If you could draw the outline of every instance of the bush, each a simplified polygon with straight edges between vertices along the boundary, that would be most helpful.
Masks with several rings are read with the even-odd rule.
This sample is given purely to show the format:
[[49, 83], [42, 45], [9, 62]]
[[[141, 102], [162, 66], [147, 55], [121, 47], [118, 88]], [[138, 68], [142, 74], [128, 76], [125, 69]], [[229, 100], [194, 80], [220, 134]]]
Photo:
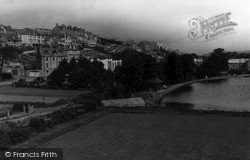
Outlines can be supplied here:
[[36, 117], [34, 117], [30, 119], [29, 124], [30, 129], [34, 132], [38, 132], [36, 133], [42, 132], [46, 130], [46, 123], [44, 119], [42, 118]]
[[53, 107], [67, 104], [69, 102], [65, 99], [60, 99], [50, 104], [51, 107]]
[[9, 133], [11, 144], [14, 145], [19, 143], [23, 141], [28, 139], [31, 135], [32, 132], [31, 131], [29, 127], [20, 126], [20, 127], [13, 128]]
[[23, 112], [23, 106], [25, 105], [26, 107], [27, 103], [28, 102], [21, 102], [19, 103], [15, 103], [13, 106], [13, 111], [22, 112]]
[[74, 108], [64, 108], [60, 110], [58, 110], [48, 115], [47, 114], [47, 118], [51, 118], [52, 119], [47, 122], [47, 123], [50, 127], [67, 121], [70, 120], [77, 118], [79, 114], [76, 112]]
[[7, 73], [2, 73], [2, 77], [1, 75], [3, 81], [4, 80], [9, 80], [13, 78], [12, 75], [13, 74]]
[[86, 112], [92, 111], [95, 111], [97, 106], [96, 102], [94, 101], [96, 100], [86, 100], [84, 103], [84, 107], [82, 108], [86, 110]]
[[1, 129], [0, 132], [0, 149], [8, 148], [11, 144], [10, 136], [9, 135], [7, 131]]

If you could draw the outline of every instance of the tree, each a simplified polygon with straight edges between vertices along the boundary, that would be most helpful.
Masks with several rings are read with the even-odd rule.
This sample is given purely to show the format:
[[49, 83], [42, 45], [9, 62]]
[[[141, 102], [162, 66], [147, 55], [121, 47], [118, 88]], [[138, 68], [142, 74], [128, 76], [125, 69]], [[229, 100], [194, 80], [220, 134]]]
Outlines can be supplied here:
[[105, 71], [104, 66], [104, 64], [103, 63], [98, 61], [95, 59], [96, 60], [92, 61], [91, 66], [90, 74], [89, 76], [91, 77], [91, 81], [90, 81], [94, 87], [95, 86], [99, 84], [100, 84], [101, 81], [103, 81], [103, 76]]
[[143, 89], [143, 64], [142, 64], [140, 56], [137, 54], [133, 55], [132, 55], [127, 59], [126, 59], [122, 66], [121, 66], [117, 72], [116, 79], [119, 80], [124, 87], [126, 93], [132, 92], [133, 93], [139, 91]]
[[218, 48], [219, 49], [215, 49], [213, 53], [197, 68], [197, 75], [196, 73], [197, 78], [204, 78], [206, 76], [212, 77], [220, 75], [222, 71], [227, 71], [228, 69], [228, 61], [227, 56], [224, 51], [224, 49]]
[[16, 47], [6, 46], [8, 47], [4, 47], [0, 48], [1, 65], [0, 70], [0, 75], [2, 75], [3, 70], [3, 66], [6, 61], [9, 60], [13, 59], [19, 54], [20, 54], [21, 51]]
[[164, 73], [166, 77], [166, 79], [165, 83], [173, 84], [178, 82], [178, 74], [179, 68], [178, 64], [179, 64], [178, 60], [178, 55], [175, 53], [173, 52], [169, 54], [166, 58], [166, 60], [164, 66]]
[[183, 74], [182, 77], [182, 81], [186, 81], [191, 80], [193, 79], [194, 73], [195, 64], [194, 63], [193, 56], [189, 54], [185, 54], [181, 55], [181, 65], [182, 63], [181, 67], [183, 72], [181, 73]]
[[49, 75], [47, 79], [48, 79], [48, 83], [51, 85], [61, 86], [64, 81], [65, 81], [67, 73], [68, 75], [69, 73], [69, 65], [66, 59], [63, 59], [60, 63], [57, 69], [56, 69]]
[[76, 64], [76, 59], [74, 57], [70, 60], [69, 65], [69, 71], [72, 72], [76, 66], [77, 62]]
[[36, 58], [35, 65], [36, 69], [41, 69], [42, 67], [42, 59], [40, 51], [40, 50], [39, 46], [37, 49]]

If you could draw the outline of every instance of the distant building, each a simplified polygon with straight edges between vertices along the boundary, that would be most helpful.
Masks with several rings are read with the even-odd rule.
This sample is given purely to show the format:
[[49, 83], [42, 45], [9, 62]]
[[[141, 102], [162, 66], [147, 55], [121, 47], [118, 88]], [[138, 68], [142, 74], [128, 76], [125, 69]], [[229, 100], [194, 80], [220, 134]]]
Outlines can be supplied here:
[[26, 29], [18, 29], [16, 30], [20, 39], [21, 39], [21, 43], [25, 46], [33, 46], [35, 44], [42, 45], [40, 44], [45, 44], [45, 36], [40, 34], [40, 33], [34, 30], [29, 28], [24, 28]]
[[156, 42], [158, 48], [160, 49], [161, 48], [167, 50], [171, 49], [170, 48], [169, 45], [165, 42]]
[[52, 31], [51, 29], [45, 28], [34, 28], [35, 32], [36, 31], [42, 35], [50, 35]]
[[66, 33], [66, 35], [75, 36], [84, 36], [85, 34], [85, 30], [83, 28], [73, 27], [69, 25], [67, 26], [63, 24], [61, 26], [57, 24], [56, 25], [52, 30], [52, 34], [55, 36], [64, 36]]
[[138, 47], [143, 51], [147, 51], [150, 52], [155, 50], [158, 49], [157, 43], [152, 41], [153, 42], [146, 41], [142, 41], [138, 43], [137, 46]]
[[203, 63], [203, 59], [201, 58], [194, 58], [194, 61], [195, 65], [199, 66], [200, 65]]
[[14, 62], [8, 62], [4, 64], [3, 67], [3, 72], [6, 73], [10, 73], [14, 76], [22, 76], [24, 73], [24, 67], [22, 63]]
[[77, 60], [76, 61], [80, 58], [80, 50], [65, 50], [67, 51], [63, 51], [63, 52], [66, 56], [68, 62], [71, 62], [69, 61], [73, 58]]
[[51, 73], [58, 67], [60, 62], [64, 59], [67, 59], [67, 56], [65, 52], [56, 50], [57, 49], [49, 48], [42, 48], [40, 49], [42, 69], [43, 76], [47, 77], [50, 73]]
[[21, 41], [14, 29], [12, 29], [12, 27], [8, 25], [9, 26], [0, 25], [0, 40], [1, 46], [17, 46], [17, 47], [21, 45]]
[[10, 25], [6, 26], [1, 24], [0, 27], [0, 33], [5, 34], [15, 34], [15, 30], [13, 29], [12, 28]]
[[108, 70], [111, 69], [109, 70], [114, 71], [117, 66], [121, 66], [122, 65], [122, 61], [120, 60], [106, 59], [100, 60], [102, 59], [98, 59], [98, 61], [102, 62], [104, 65], [104, 69]]
[[[246, 69], [246, 67], [248, 67], [248, 65], [247, 61], [249, 61], [249, 59], [245, 59], [241, 58], [243, 59], [230, 59], [228, 60], [229, 70], [237, 70]], [[247, 64], [247, 66], [245, 65]]]

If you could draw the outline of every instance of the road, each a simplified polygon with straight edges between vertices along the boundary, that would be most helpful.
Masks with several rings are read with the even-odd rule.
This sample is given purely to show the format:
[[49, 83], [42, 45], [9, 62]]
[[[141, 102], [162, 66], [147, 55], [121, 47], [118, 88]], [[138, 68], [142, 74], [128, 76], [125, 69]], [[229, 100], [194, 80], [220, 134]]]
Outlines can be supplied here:
[[112, 114], [105, 117], [55, 139], [37, 147], [38, 148], [63, 148], [64, 156], [64, 160], [80, 160], [84, 159], [93, 160], [105, 159], [124, 160], [130, 159], [139, 160], [154, 160], [164, 159], [168, 160], [195, 159], [213, 160], [224, 159], [238, 159], [245, 160], [250, 159], [250, 123], [249, 118], [245, 117], [202, 116], [182, 115], [150, 114], [127, 114], [118, 113]]

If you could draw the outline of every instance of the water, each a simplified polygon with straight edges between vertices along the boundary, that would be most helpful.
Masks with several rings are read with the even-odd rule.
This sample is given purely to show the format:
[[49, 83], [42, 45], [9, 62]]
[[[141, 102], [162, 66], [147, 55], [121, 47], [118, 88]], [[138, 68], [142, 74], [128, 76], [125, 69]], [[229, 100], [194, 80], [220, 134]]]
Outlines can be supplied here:
[[186, 87], [184, 87], [178, 91], [175, 92], [164, 98], [163, 102], [168, 103], [183, 103], [192, 104], [195, 109], [214, 110], [212, 109], [220, 110], [241, 111], [245, 110], [250, 111], [250, 78], [244, 77], [240, 78], [231, 78], [223, 80], [208, 82], [204, 82], [196, 83]]

